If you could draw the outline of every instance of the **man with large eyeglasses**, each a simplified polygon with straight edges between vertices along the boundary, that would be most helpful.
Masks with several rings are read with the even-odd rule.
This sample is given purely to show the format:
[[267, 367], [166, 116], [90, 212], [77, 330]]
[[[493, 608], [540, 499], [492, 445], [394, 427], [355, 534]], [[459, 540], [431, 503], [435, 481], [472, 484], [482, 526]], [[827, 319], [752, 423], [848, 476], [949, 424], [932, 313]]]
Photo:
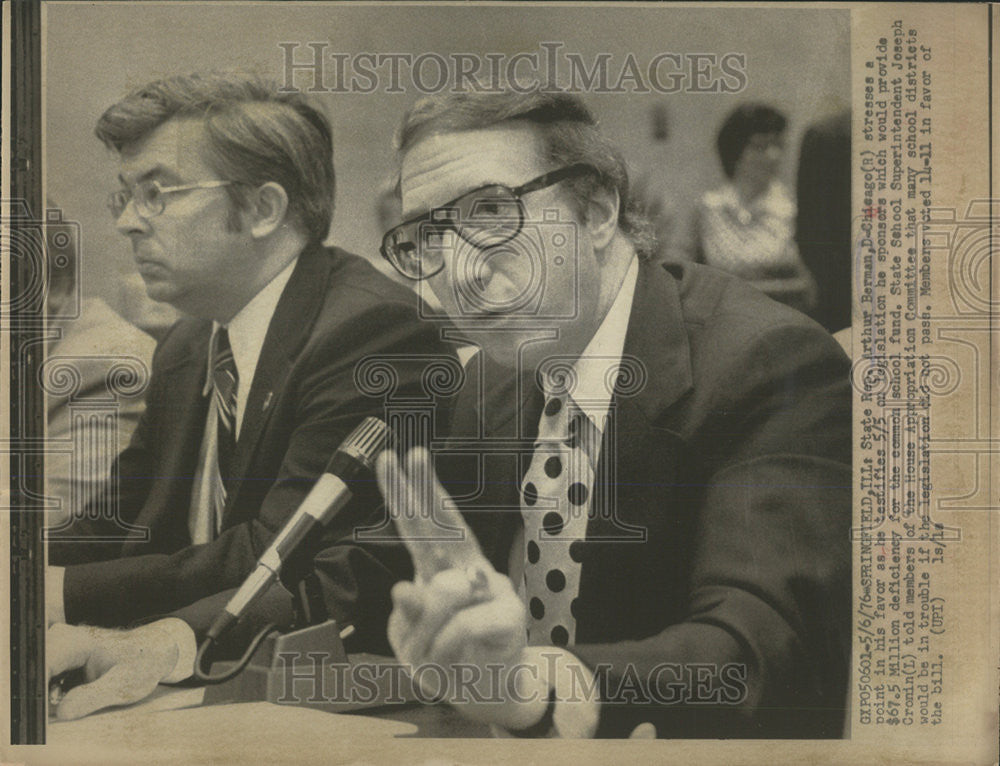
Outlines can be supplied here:
[[444, 250], [438, 243], [449, 231], [453, 232], [468, 244], [482, 249], [493, 248], [516, 237], [523, 227], [526, 213], [521, 197], [531, 192], [547, 188], [564, 180], [595, 171], [582, 162], [541, 175], [512, 189], [502, 184], [490, 184], [474, 189], [435, 209], [432, 216], [422, 215], [399, 224], [384, 235], [381, 253], [404, 277], [413, 280], [422, 280], [437, 275], [445, 266]]
[[[118, 189], [109, 196], [109, 207], [119, 232], [130, 240], [136, 266], [152, 299], [168, 303], [187, 315], [162, 340], [155, 355], [145, 414], [114, 470], [119, 482], [91, 506], [73, 509], [68, 524], [49, 530], [48, 617], [49, 674], [84, 666], [88, 682], [68, 692], [55, 711], [60, 718], [74, 718], [100, 708], [141, 698], [163, 680], [178, 681], [192, 673], [195, 644], [315, 483], [338, 444], [368, 415], [384, 416], [384, 401], [358, 388], [354, 367], [372, 356], [395, 364], [398, 395], [424, 396], [419, 359], [451, 358], [433, 328], [419, 321], [415, 297], [356, 256], [323, 245], [333, 212], [334, 176], [330, 128], [326, 118], [297, 95], [280, 93], [277, 86], [245, 75], [176, 76], [147, 85], [105, 111], [96, 135], [118, 155]], [[292, 568], [316, 578], [314, 594], [343, 626], [353, 625], [355, 646], [374, 652], [384, 648], [390, 586], [408, 566], [401, 546], [355, 543], [353, 530], [380, 522], [378, 491], [360, 489], [329, 525], [311, 567], [306, 559]], [[288, 626], [292, 597], [276, 585], [237, 628], [218, 656], [240, 652], [264, 621]], [[107, 629], [148, 622], [130, 631]]]
[[821, 327], [730, 276], [698, 265], [658, 266], [651, 261], [646, 226], [630, 204], [626, 167], [579, 98], [565, 93], [453, 93], [423, 100], [407, 115], [399, 134], [402, 223], [384, 234], [381, 254], [420, 291], [429, 289], [449, 314], [453, 334], [483, 350], [468, 364], [467, 400], [457, 404], [451, 444], [435, 456], [414, 449], [403, 460], [384, 454], [378, 472], [382, 492], [414, 561], [416, 579], [395, 585], [388, 637], [399, 659], [413, 666], [415, 678], [467, 715], [514, 736], [837, 737], [842, 733], [850, 644], [850, 396], [847, 359]]

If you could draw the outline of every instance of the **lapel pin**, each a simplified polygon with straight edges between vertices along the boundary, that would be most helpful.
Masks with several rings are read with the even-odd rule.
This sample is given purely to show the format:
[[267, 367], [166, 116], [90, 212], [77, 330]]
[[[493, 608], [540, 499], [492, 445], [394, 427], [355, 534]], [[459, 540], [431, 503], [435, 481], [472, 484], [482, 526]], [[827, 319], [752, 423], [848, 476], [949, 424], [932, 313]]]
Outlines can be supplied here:
[[262, 406], [262, 411], [266, 411], [272, 401], [273, 391], [268, 391], [264, 399]]

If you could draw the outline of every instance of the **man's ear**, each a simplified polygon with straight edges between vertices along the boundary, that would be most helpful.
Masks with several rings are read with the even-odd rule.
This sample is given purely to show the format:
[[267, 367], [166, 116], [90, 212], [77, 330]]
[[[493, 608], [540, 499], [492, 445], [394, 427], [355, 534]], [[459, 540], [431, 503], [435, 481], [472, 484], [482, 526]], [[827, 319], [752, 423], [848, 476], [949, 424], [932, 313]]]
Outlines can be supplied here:
[[585, 225], [590, 236], [594, 249], [599, 252], [605, 249], [609, 244], [617, 231], [620, 201], [617, 190], [613, 189], [597, 188], [592, 193], [587, 206], [587, 217]]
[[251, 235], [259, 239], [267, 236], [272, 233], [286, 221], [288, 210], [288, 195], [284, 188], [276, 182], [269, 182], [258, 187], [252, 196], [248, 208], [244, 214], [249, 220]]

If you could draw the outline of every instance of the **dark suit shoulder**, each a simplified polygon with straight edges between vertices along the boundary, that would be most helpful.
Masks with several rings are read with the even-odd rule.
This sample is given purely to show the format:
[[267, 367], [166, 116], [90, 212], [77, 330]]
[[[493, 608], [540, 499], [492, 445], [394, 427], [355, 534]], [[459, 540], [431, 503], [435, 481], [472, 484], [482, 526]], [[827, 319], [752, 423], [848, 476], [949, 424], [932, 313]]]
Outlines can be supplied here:
[[849, 359], [831, 335], [814, 321], [797, 311], [774, 301], [737, 278], [698, 263], [666, 267], [676, 280], [687, 340], [691, 375], [691, 390], [681, 409], [675, 413], [675, 429], [690, 436], [703, 427], [705, 418], [738, 415], [774, 396], [781, 398], [781, 407], [793, 406], [796, 401], [805, 401], [813, 390], [831, 386], [829, 404], [839, 409], [849, 407]]
[[808, 339], [833, 356], [845, 357], [836, 341], [816, 322], [800, 312], [770, 298], [737, 277], [701, 264], [684, 263], [664, 265], [665, 269], [677, 280], [682, 312], [692, 349], [703, 346], [713, 351], [712, 355], [722, 361], [734, 351], [751, 346], [762, 339], [787, 334], [791, 336]]
[[430, 313], [414, 291], [388, 278], [363, 258], [337, 248], [328, 248], [325, 255], [331, 259], [326, 293], [305, 350], [307, 356], [321, 359], [324, 365], [344, 363], [373, 354], [440, 356], [455, 357], [451, 347], [440, 340], [439, 325], [429, 319]]
[[414, 291], [390, 278], [378, 270], [369, 260], [336, 247], [326, 248], [326, 252], [332, 263], [331, 277], [341, 289], [365, 293], [385, 302], [401, 302], [417, 307], [418, 297]]
[[182, 318], [175, 322], [166, 332], [156, 345], [153, 357], [153, 368], [164, 370], [189, 362], [193, 353], [207, 354], [207, 345], [211, 335], [212, 322], [208, 320], [189, 318]]
[[324, 255], [330, 262], [325, 295], [312, 333], [313, 339], [320, 337], [341, 337], [344, 332], [350, 334], [352, 346], [365, 339], [379, 346], [377, 335], [388, 328], [404, 326], [410, 331], [429, 329], [429, 323], [420, 319], [429, 315], [415, 291], [394, 281], [380, 272], [366, 259], [337, 248], [326, 248]]

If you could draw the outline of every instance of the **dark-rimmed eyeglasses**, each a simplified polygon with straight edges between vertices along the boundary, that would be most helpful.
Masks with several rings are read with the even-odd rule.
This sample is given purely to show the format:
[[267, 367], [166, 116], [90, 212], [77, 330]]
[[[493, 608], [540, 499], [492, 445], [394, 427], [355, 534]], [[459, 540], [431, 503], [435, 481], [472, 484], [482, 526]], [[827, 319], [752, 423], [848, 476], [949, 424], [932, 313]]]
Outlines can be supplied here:
[[576, 163], [541, 175], [515, 188], [500, 184], [488, 184], [468, 192], [445, 204], [393, 227], [383, 236], [380, 252], [402, 276], [415, 281], [432, 277], [444, 268], [447, 245], [453, 231], [466, 242], [480, 249], [490, 248], [513, 239], [521, 230], [525, 222], [525, 209], [521, 197], [525, 194], [546, 188], [569, 178], [596, 171], [592, 166], [584, 163]]
[[130, 201], [134, 202], [137, 213], [144, 218], [151, 218], [159, 215], [164, 211], [166, 203], [166, 195], [198, 189], [218, 188], [231, 185], [234, 181], [216, 180], [173, 186], [162, 186], [157, 180], [146, 180], [129, 187], [123, 188], [111, 193], [108, 198], [108, 207], [115, 220], [119, 219]]

